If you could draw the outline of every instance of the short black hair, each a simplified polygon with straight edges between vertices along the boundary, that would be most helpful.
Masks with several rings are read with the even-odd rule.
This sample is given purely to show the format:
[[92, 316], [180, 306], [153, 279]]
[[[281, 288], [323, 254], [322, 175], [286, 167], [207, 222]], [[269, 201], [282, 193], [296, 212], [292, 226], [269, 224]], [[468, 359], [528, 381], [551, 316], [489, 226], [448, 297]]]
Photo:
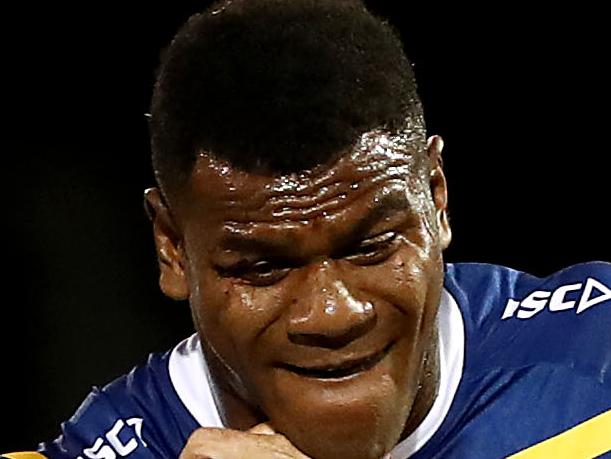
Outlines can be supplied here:
[[248, 169], [263, 167], [274, 172], [292, 172], [324, 163], [351, 145], [365, 132], [381, 127], [396, 132], [408, 122], [424, 127], [422, 111], [412, 66], [405, 55], [398, 33], [385, 21], [371, 14], [360, 0], [223, 0], [189, 19], [163, 53], [152, 99], [150, 125], [153, 164], [158, 182], [164, 192], [175, 191], [187, 182], [196, 156], [201, 150], [227, 160], [237, 167]]

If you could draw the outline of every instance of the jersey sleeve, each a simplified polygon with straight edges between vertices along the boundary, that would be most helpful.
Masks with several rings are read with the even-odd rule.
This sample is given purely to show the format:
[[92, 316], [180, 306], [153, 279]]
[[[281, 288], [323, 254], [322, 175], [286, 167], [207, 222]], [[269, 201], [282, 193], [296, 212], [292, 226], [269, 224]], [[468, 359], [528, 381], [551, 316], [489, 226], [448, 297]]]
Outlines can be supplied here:
[[450, 269], [449, 284], [463, 305], [466, 312], [466, 328], [477, 344], [477, 363], [483, 367], [515, 368], [544, 363], [567, 367], [596, 379], [602, 384], [611, 385], [611, 376], [607, 370], [611, 365], [611, 264], [604, 262], [589, 262], [571, 266], [546, 277], [537, 277], [506, 268], [492, 265], [468, 264], [455, 266]]
[[41, 444], [38, 451], [49, 459], [116, 459], [120, 458], [137, 459], [165, 459], [179, 456], [189, 436], [199, 426], [178, 398], [169, 378], [168, 367], [168, 354], [162, 356], [152, 355], [145, 366], [136, 368], [128, 374], [118, 379], [101, 389], [95, 387], [71, 419], [62, 424], [61, 435], [54, 441]]
[[54, 442], [41, 444], [38, 451], [50, 459], [113, 459], [125, 457], [132, 459], [148, 459], [161, 456], [155, 455], [152, 445], [144, 438], [145, 419], [139, 410], [123, 406], [119, 409], [108, 394], [101, 390], [94, 388], [77, 412], [69, 421], [62, 424], [62, 433]]

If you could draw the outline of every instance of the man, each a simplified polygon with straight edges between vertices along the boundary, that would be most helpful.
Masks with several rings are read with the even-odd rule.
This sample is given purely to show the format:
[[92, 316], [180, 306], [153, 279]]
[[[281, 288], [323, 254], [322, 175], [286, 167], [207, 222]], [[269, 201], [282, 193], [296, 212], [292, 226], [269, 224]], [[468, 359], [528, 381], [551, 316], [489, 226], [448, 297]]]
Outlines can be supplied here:
[[62, 437], [39, 448], [48, 458], [323, 458], [499, 458], [518, 453], [517, 457], [593, 457], [611, 451], [611, 385], [606, 371], [611, 363], [611, 267], [605, 263], [580, 264], [543, 279], [493, 265], [444, 265], [442, 255], [451, 239], [440, 137], [427, 137], [412, 69], [393, 30], [354, 0], [225, 0], [187, 21], [164, 55], [152, 101], [151, 130], [154, 166], [159, 187], [146, 191], [145, 202], [154, 227], [162, 291], [173, 299], [189, 301], [197, 333], [164, 356], [152, 356], [147, 365], [93, 393], [64, 427]]

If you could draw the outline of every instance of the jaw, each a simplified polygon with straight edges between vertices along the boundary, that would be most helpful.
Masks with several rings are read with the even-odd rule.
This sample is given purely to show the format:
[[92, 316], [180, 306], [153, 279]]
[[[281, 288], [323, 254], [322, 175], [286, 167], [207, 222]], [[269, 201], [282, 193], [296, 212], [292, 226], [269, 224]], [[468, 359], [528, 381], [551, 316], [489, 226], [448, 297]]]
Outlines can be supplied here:
[[[289, 440], [310, 457], [317, 459], [378, 459], [391, 450], [399, 441], [406, 421], [410, 414], [418, 389], [419, 359], [411, 359], [398, 347], [371, 369], [345, 378], [329, 379], [309, 378], [278, 368], [267, 382], [267, 389], [263, 395], [263, 407], [275, 429], [286, 436]], [[401, 357], [410, 361], [398, 366], [396, 359]], [[414, 367], [410, 362], [418, 362]]]
[[289, 440], [310, 457], [317, 459], [379, 459], [393, 448], [400, 438], [402, 429], [409, 412], [410, 406], [407, 402], [397, 404], [396, 388], [383, 387], [378, 394], [370, 394], [366, 397], [356, 393], [353, 400], [348, 397], [336, 397], [328, 390], [320, 390], [319, 400], [306, 399], [298, 400], [293, 399], [293, 405], [285, 408], [279, 413], [271, 411], [270, 416], [275, 429], [284, 434]]

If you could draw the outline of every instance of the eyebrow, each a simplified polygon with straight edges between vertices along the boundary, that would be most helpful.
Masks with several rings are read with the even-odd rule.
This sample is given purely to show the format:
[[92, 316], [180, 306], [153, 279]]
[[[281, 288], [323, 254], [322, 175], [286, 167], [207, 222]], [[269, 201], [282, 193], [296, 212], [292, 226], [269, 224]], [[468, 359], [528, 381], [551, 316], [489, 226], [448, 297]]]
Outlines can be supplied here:
[[346, 242], [351, 243], [367, 234], [378, 223], [385, 218], [394, 214], [395, 211], [409, 211], [411, 206], [405, 194], [396, 191], [385, 195], [380, 198], [376, 205], [368, 209], [363, 218], [359, 220], [355, 226], [350, 231], [347, 235], [338, 236], [333, 242], [338, 245], [346, 245]]
[[[393, 192], [380, 197], [375, 205], [367, 209], [363, 217], [350, 230], [347, 234], [341, 234], [333, 238], [332, 244], [335, 246], [345, 246], [364, 236], [379, 222], [390, 215], [395, 211], [408, 211], [411, 207], [409, 202], [404, 193]], [[287, 245], [293, 243], [289, 240], [283, 240], [262, 238], [246, 234], [242, 234], [235, 232], [224, 235], [220, 242], [221, 249], [255, 253], [263, 253], [273, 255], [283, 255], [286, 251]]]
[[247, 252], [251, 252], [278, 254], [285, 250], [285, 244], [277, 240], [264, 239], [243, 234], [230, 233], [224, 236], [221, 241], [220, 244], [221, 249]]

